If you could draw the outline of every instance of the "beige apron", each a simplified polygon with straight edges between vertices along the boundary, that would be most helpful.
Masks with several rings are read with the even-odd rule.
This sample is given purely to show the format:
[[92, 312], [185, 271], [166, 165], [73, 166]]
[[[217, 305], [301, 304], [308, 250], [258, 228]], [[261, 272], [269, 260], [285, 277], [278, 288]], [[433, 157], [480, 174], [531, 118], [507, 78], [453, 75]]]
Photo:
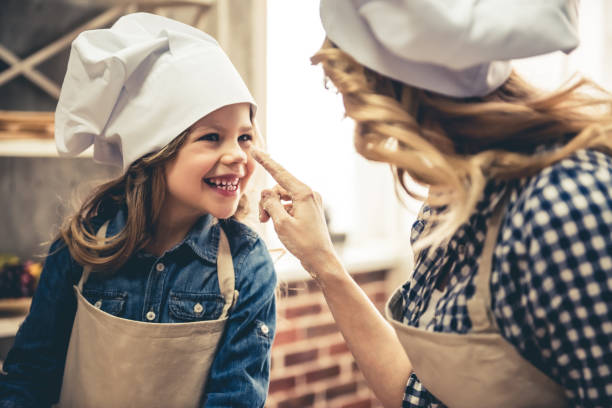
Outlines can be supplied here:
[[450, 408], [524, 408], [528, 407], [557, 408], [567, 407], [568, 403], [561, 387], [520, 355], [514, 347], [501, 336], [490, 306], [490, 281], [492, 257], [507, 201], [505, 197], [500, 201], [490, 221], [478, 272], [474, 279], [476, 291], [472, 299], [468, 300], [467, 306], [472, 325], [472, 332], [465, 334], [434, 332], [409, 326], [402, 323], [402, 297], [399, 288], [392, 296], [386, 306], [386, 316], [393, 326], [411, 362], [415, 373], [428, 391]]
[[[74, 288], [77, 299], [77, 309], [69, 344], [59, 404], [61, 408], [130, 407], [198, 407], [202, 402], [206, 380], [227, 320], [230, 309], [236, 299], [234, 271], [228, 240], [220, 227], [220, 236], [217, 263], [218, 276], [221, 293], [225, 299], [223, 311], [218, 320], [186, 323], [148, 323], [120, 318], [100, 310], [88, 302], [81, 294], [82, 287], [89, 274], [89, 270], [84, 270], [82, 278]], [[106, 225], [98, 233], [98, 237], [105, 237]]]

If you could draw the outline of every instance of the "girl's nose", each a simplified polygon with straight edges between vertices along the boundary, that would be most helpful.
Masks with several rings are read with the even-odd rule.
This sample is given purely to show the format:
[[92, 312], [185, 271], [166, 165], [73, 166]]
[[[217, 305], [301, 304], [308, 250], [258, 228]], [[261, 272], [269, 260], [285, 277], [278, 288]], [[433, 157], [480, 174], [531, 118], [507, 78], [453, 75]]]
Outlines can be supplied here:
[[239, 143], [231, 143], [224, 151], [221, 160], [224, 164], [231, 165], [229, 164], [243, 163], [247, 163], [247, 154]]

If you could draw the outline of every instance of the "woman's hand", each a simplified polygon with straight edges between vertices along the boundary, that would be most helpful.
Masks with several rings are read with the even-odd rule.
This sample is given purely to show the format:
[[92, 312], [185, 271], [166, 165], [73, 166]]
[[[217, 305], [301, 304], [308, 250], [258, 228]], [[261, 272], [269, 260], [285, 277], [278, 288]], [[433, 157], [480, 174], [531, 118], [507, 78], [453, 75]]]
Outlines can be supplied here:
[[392, 327], [383, 317], [361, 288], [354, 281], [341, 264], [334, 250], [327, 228], [320, 196], [298, 180], [262, 151], [251, 148], [251, 154], [272, 176], [279, 184], [273, 188], [262, 192], [259, 206], [260, 212], [260, 220], [264, 222], [271, 218], [278, 236], [289, 251], [299, 259], [304, 267], [317, 281], [321, 287], [327, 303], [349, 347], [372, 389], [385, 406], [399, 406], [412, 368]]
[[320, 272], [327, 270], [330, 263], [339, 263], [338, 258], [332, 244], [325, 220], [323, 205], [320, 195], [312, 190], [277, 163], [266, 153], [252, 146], [250, 151], [253, 158], [265, 168], [268, 172], [278, 183], [275, 187], [262, 191], [259, 206], [259, 218], [261, 222], [266, 222], [271, 218], [276, 232], [280, 240], [290, 252], [300, 260], [303, 266], [314, 278], [318, 280]]

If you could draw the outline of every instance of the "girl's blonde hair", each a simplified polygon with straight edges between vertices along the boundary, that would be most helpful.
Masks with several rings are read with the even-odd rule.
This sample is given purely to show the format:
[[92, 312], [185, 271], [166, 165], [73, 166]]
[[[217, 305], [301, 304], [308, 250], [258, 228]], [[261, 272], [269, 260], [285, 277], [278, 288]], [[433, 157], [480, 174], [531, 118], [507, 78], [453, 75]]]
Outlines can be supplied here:
[[[91, 267], [93, 271], [109, 272], [118, 270], [135, 252], [147, 246], [153, 238], [167, 191], [165, 172], [165, 166], [175, 158], [188, 137], [191, 129], [187, 129], [158, 152], [144, 156], [133, 163], [124, 174], [98, 186], [84, 201], [76, 213], [68, 217], [61, 228], [58, 235], [68, 247], [72, 258], [81, 265]], [[119, 209], [126, 211], [126, 222], [124, 228], [115, 235], [107, 237], [104, 242], [99, 242], [96, 236], [96, 227], [91, 220], [95, 218], [107, 220], [116, 214]], [[232, 219], [242, 220], [248, 215], [249, 209], [247, 195], [243, 192], [240, 198], [237, 210]], [[254, 143], [258, 144], [259, 138], [255, 122], [252, 118]]]
[[[326, 39], [322, 47], [311, 59], [313, 64], [322, 64], [325, 75], [342, 95], [347, 116], [355, 121], [354, 143], [357, 151], [367, 159], [389, 163], [401, 188], [412, 197], [423, 200], [406, 182], [406, 176], [429, 189], [427, 203], [441, 211], [434, 211], [436, 224], [417, 245], [417, 249], [446, 242], [469, 217], [481, 197], [487, 181], [491, 179], [512, 180], [527, 177], [583, 148], [591, 148], [612, 155], [611, 123], [611, 96], [591, 81], [582, 78], [559, 90], [547, 94], [528, 85], [514, 72], [500, 88], [485, 97], [453, 98], [407, 85], [369, 70]], [[537, 147], [555, 145], [561, 148], [535, 152]]]

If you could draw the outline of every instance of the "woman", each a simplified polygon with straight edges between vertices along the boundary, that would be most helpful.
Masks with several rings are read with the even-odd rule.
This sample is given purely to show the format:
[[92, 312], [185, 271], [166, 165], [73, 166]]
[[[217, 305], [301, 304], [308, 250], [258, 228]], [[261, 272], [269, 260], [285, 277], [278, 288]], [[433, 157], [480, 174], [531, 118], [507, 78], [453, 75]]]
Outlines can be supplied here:
[[506, 60], [577, 47], [575, 3], [568, 1], [539, 2], [453, 1], [321, 1], [321, 16], [328, 40], [313, 58], [342, 95], [347, 115], [356, 121], [355, 144], [358, 152], [368, 159], [391, 163], [397, 180], [408, 193], [415, 196], [405, 181], [409, 178], [430, 189], [412, 232], [416, 264], [411, 278], [388, 301], [385, 320], [343, 268], [328, 237], [319, 196], [259, 150], [252, 153], [279, 183], [261, 194], [260, 220], [271, 218], [281, 240], [320, 285], [331, 310], [366, 379], [385, 406], [426, 407], [514, 407], [607, 406], [612, 398], [610, 370], [612, 335], [612, 257], [612, 150], [610, 97], [602, 91], [594, 96], [595, 85], [586, 79], [547, 95], [529, 86], [513, 71]]

